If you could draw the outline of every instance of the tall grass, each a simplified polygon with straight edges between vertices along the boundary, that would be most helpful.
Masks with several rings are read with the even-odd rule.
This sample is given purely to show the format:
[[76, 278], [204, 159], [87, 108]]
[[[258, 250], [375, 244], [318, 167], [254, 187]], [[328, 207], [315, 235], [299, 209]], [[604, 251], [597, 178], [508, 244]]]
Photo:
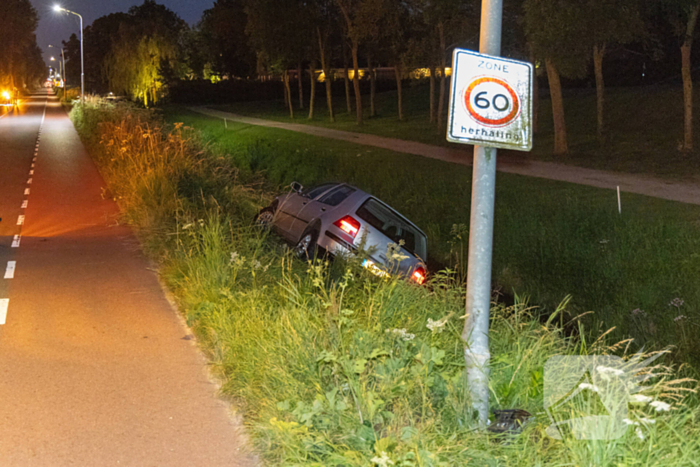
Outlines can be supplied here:
[[543, 323], [537, 309], [518, 299], [513, 307], [495, 303], [491, 315], [491, 395], [493, 408], [523, 408], [535, 416], [519, 435], [496, 436], [476, 430], [464, 376], [463, 344], [459, 335], [463, 324], [464, 291], [449, 271], [434, 275], [427, 288], [400, 280], [377, 278], [361, 267], [358, 260], [304, 262], [296, 258], [277, 239], [251, 225], [252, 215], [269, 195], [242, 182], [236, 167], [209, 152], [191, 130], [181, 125], [165, 127], [149, 113], [97, 103], [76, 107], [71, 115], [106, 179], [111, 193], [160, 264], [161, 271], [223, 383], [223, 392], [234, 399], [268, 464], [320, 466], [589, 465], [698, 465], [694, 455], [700, 448], [699, 408], [692, 381], [679, 379], [684, 373], [658, 366], [644, 393], [671, 404], [671, 411], [656, 413], [649, 404], [632, 407], [639, 415], [656, 421], [645, 426], [642, 440], [632, 424], [623, 437], [610, 443], [570, 439], [554, 440], [543, 434], [550, 422], [543, 412], [543, 367], [550, 356], [614, 352], [624, 355], [624, 346], [607, 346], [605, 336], [594, 342], [565, 336], [555, 318]]

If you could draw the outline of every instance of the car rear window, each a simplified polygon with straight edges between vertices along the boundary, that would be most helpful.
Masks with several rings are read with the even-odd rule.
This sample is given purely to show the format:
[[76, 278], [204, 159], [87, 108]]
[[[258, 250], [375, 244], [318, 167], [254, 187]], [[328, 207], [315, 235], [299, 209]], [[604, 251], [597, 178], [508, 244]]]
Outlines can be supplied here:
[[403, 247], [407, 250], [423, 259], [426, 259], [427, 245], [427, 240], [424, 234], [411, 225], [408, 221], [390, 208], [384, 204], [373, 198], [369, 198], [356, 212], [357, 216], [367, 222], [397, 244], [402, 240], [404, 241]]
[[331, 206], [337, 206], [347, 198], [351, 194], [356, 191], [356, 190], [346, 185], [343, 185], [335, 189], [324, 195], [319, 199], [319, 202]]

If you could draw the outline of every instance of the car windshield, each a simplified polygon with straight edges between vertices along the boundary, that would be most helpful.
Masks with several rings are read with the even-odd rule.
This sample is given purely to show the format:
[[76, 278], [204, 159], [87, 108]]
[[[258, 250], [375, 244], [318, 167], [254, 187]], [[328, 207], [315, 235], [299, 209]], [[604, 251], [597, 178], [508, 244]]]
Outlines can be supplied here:
[[376, 199], [370, 198], [356, 211], [357, 215], [362, 219], [380, 231], [398, 245], [402, 239], [404, 241], [403, 248], [421, 258], [425, 260], [427, 252], [427, 240], [424, 234], [412, 225], [402, 216], [387, 206]]
[[328, 183], [317, 186], [308, 188], [302, 191], [301, 195], [306, 197], [310, 199], [314, 199], [328, 190], [333, 187], [338, 185], [336, 183]]

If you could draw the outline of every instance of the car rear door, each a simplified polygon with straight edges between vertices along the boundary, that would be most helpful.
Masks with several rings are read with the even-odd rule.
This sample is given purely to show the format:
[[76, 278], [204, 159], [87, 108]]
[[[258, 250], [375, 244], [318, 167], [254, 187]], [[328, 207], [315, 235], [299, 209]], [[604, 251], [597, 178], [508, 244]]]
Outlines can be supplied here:
[[291, 230], [291, 234], [294, 239], [298, 240], [311, 222], [330, 212], [351, 194], [356, 190], [348, 185], [339, 185], [314, 199], [308, 201], [296, 217]]

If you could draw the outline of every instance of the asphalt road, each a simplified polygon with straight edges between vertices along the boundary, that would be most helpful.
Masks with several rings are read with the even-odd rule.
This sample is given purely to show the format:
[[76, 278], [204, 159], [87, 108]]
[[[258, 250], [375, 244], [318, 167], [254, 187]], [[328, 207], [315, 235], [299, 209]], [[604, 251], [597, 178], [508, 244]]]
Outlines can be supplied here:
[[241, 427], [230, 416], [228, 406], [216, 397], [217, 387], [208, 379], [204, 360], [168, 301], [130, 229], [117, 223], [117, 205], [102, 198], [104, 183], [80, 141], [74, 127], [56, 100], [41, 92], [24, 102], [19, 109], [0, 119], [0, 275], [0, 386], [0, 466], [124, 466], [186, 466], [253, 465], [256, 459], [246, 452]]

